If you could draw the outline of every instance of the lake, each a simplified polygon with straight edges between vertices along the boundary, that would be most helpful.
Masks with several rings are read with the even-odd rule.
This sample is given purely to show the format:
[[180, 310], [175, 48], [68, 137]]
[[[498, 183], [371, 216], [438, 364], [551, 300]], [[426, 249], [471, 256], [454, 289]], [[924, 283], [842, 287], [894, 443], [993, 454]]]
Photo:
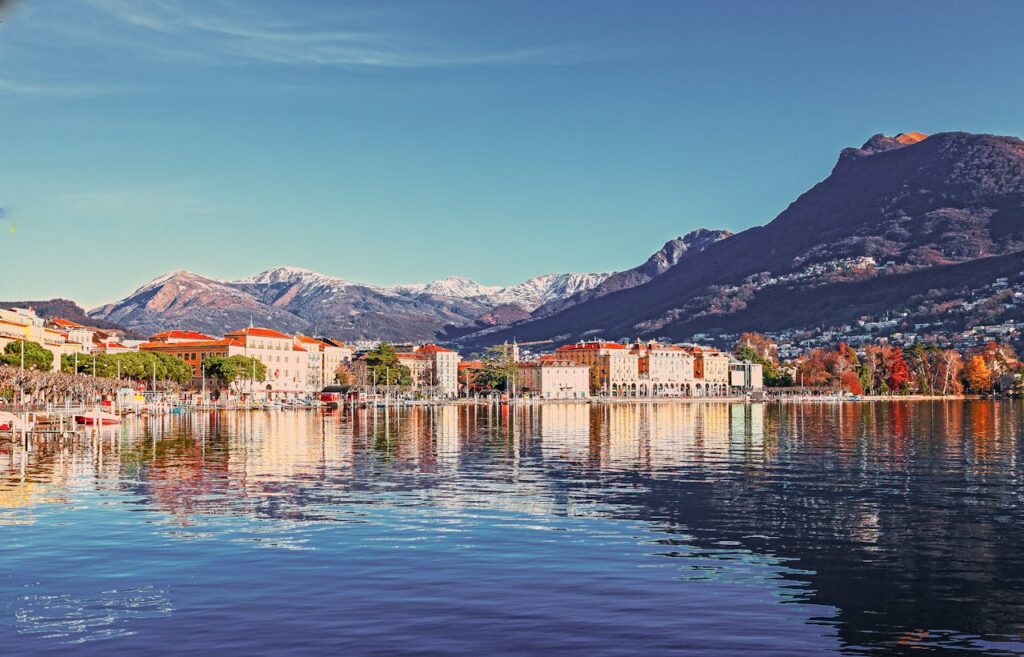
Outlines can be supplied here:
[[140, 419], [71, 442], [0, 443], [0, 638], [3, 655], [633, 655], [1024, 654], [1024, 407], [1020, 402], [953, 401], [808, 404], [672, 403], [536, 405], [522, 408], [453, 406], [377, 411], [212, 413]]

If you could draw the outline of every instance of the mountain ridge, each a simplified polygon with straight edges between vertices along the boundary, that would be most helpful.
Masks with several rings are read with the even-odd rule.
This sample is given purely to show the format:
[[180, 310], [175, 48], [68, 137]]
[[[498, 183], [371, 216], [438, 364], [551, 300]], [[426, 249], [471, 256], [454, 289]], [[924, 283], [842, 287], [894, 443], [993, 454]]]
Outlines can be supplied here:
[[[598, 335], [612, 339], [623, 337], [663, 337], [680, 341], [730, 325], [730, 330], [759, 330], [758, 317], [739, 322], [729, 320], [772, 289], [775, 303], [761, 319], [776, 326], [798, 327], [786, 317], [804, 289], [843, 277], [891, 276], [993, 256], [1006, 256], [1024, 250], [1024, 143], [1019, 138], [954, 132], [901, 140], [876, 134], [860, 148], [843, 148], [831, 173], [796, 199], [767, 225], [755, 226], [715, 243], [644, 284], [578, 303], [549, 316], [532, 318], [482, 336], [465, 338], [464, 344], [474, 347], [510, 339], [567, 341]], [[833, 324], [840, 314], [834, 307], [819, 318], [818, 325]], [[841, 285], [830, 292], [840, 296], [835, 308], [842, 306], [846, 288]]]

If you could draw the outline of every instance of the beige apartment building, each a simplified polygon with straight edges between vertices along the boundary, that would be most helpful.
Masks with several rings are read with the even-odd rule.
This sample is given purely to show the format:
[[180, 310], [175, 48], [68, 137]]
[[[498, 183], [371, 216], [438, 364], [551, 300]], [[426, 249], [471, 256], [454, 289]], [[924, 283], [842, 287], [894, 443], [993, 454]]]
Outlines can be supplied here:
[[427, 386], [436, 387], [439, 393], [445, 397], [455, 397], [458, 393], [458, 366], [461, 358], [457, 352], [434, 344], [425, 344], [416, 349], [415, 354], [424, 358], [427, 362], [428, 374]]
[[257, 359], [267, 367], [266, 380], [253, 388], [252, 393], [264, 392], [271, 397], [293, 397], [302, 396], [307, 393], [309, 360], [307, 349], [296, 344], [292, 336], [271, 329], [250, 327], [226, 334], [224, 338], [233, 342], [228, 351], [229, 355], [243, 355]]
[[351, 361], [353, 350], [349, 347], [341, 343], [313, 338], [299, 334], [295, 336], [295, 344], [307, 351], [307, 371], [306, 386], [308, 392], [316, 392], [321, 390], [326, 386], [335, 383], [338, 369], [343, 364]]
[[61, 362], [61, 356], [65, 354], [81, 353], [84, 351], [83, 344], [68, 342], [66, 332], [53, 328], [46, 327], [43, 319], [38, 316], [30, 309], [17, 308], [9, 310], [0, 309], [0, 351], [4, 350], [8, 344], [19, 341], [34, 342], [53, 353], [52, 371], [59, 371]]
[[555, 355], [557, 360], [573, 362], [590, 368], [590, 393], [617, 396], [636, 396], [638, 392], [638, 355], [632, 352], [624, 345], [613, 342], [594, 341], [586, 342], [582, 341], [575, 344], [566, 345], [557, 349]]
[[679, 346], [662, 344], [654, 341], [634, 343], [630, 348], [631, 353], [635, 354], [638, 360], [637, 391], [638, 395], [659, 397], [666, 396], [692, 396], [694, 392], [694, 356], [687, 350]]
[[696, 346], [689, 349], [694, 358], [694, 377], [695, 381], [693, 395], [700, 397], [722, 396], [729, 393], [730, 385], [730, 363], [732, 359], [729, 354], [713, 348]]

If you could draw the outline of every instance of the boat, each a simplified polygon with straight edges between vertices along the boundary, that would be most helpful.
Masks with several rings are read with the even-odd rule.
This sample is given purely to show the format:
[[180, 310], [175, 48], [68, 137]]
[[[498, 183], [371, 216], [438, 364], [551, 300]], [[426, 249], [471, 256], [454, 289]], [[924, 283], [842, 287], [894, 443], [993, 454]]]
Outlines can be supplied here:
[[88, 413], [75, 416], [75, 422], [79, 424], [98, 426], [106, 426], [120, 424], [122, 420], [117, 415], [103, 411], [95, 410]]
[[5, 433], [19, 431], [31, 431], [33, 427], [32, 424], [20, 418], [14, 414], [9, 412], [0, 411], [0, 433]]

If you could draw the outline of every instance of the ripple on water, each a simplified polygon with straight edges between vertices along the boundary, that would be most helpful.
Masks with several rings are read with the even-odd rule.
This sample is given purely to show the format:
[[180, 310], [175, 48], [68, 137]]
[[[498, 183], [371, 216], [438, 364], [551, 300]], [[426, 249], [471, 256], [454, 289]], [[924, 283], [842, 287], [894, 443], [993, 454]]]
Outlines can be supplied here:
[[174, 609], [164, 590], [150, 586], [106, 590], [93, 597], [83, 597], [66, 594], [54, 594], [34, 593], [21, 596], [16, 600], [15, 621], [19, 633], [71, 644], [128, 636], [135, 634], [140, 623], [170, 616]]

